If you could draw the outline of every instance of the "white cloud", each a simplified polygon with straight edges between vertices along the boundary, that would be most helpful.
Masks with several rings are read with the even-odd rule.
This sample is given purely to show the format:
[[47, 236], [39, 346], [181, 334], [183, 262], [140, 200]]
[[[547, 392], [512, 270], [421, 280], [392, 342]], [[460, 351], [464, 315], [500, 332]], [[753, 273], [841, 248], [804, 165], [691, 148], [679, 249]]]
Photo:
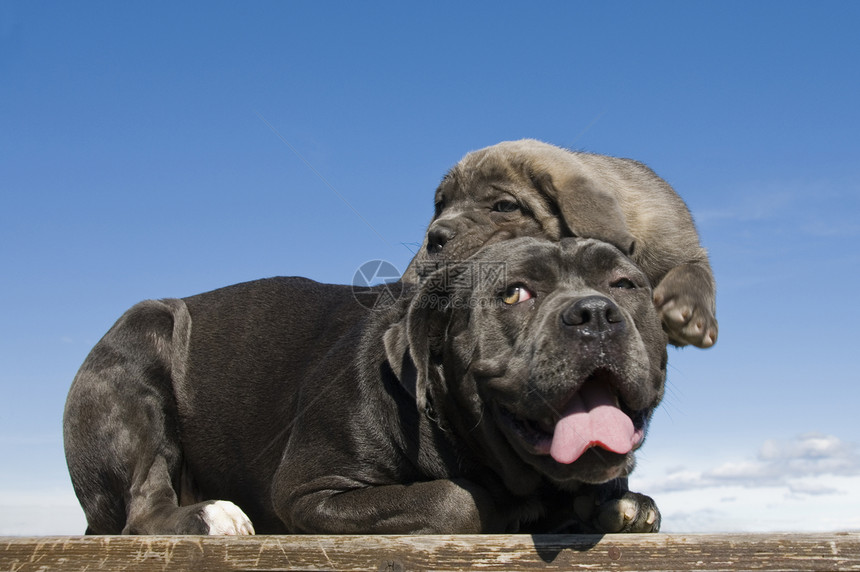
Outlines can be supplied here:
[[857, 447], [853, 444], [842, 442], [838, 437], [814, 433], [800, 435], [796, 440], [787, 442], [774, 440], [767, 440], [763, 445], [760, 451], [760, 457], [764, 459], [824, 458], [833, 457], [843, 457], [853, 454]]
[[803, 496], [823, 496], [839, 494], [845, 494], [845, 492], [827, 484], [813, 480], [796, 480], [789, 483], [789, 490], [793, 498], [803, 498]]
[[673, 491], [732, 485], [755, 487], [766, 485], [781, 485], [790, 486], [800, 478], [827, 475], [860, 476], [860, 455], [857, 444], [844, 442], [836, 437], [809, 432], [792, 441], [768, 440], [763, 444], [755, 458], [725, 461], [711, 468], [699, 470], [676, 466], [665, 471], [664, 476], [659, 482], [652, 483], [657, 491]]
[[[860, 530], [860, 514], [855, 508], [860, 505], [860, 477], [818, 477], [814, 480], [786, 485], [740, 486], [707, 486], [700, 489], [651, 494], [660, 508], [663, 519], [662, 531], [666, 532], [683, 533], [753, 532], [814, 532]], [[631, 485], [637, 490], [647, 493], [653, 493], [634, 481]]]
[[767, 440], [755, 456], [721, 461], [714, 459], [690, 463], [686, 466], [677, 466], [677, 458], [661, 470], [658, 463], [648, 461], [640, 478], [635, 472], [631, 479], [631, 487], [655, 498], [663, 516], [663, 529], [668, 532], [715, 532], [816, 531], [860, 529], [860, 514], [855, 508], [860, 505], [860, 455], [857, 444], [845, 442], [832, 435], [808, 433], [791, 440]]
[[774, 477], [773, 468], [764, 463], [754, 460], [745, 460], [743, 461], [729, 461], [707, 472], [703, 476], [704, 481], [713, 483], [755, 480], [760, 483], [763, 479], [769, 479]]
[[759, 463], [767, 467], [772, 472], [778, 472], [783, 478], [822, 475], [860, 475], [860, 455], [857, 444], [844, 442], [834, 436], [811, 433], [799, 436], [795, 441], [785, 442], [770, 440], [765, 442], [759, 453]]

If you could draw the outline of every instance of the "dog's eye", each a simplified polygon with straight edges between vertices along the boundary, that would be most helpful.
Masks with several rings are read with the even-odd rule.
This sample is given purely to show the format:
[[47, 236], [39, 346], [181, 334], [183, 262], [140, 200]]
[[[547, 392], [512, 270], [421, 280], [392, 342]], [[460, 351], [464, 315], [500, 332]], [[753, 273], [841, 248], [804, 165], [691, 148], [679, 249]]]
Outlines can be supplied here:
[[520, 285], [514, 285], [507, 288], [503, 295], [503, 300], [506, 305], [514, 305], [531, 299], [534, 295], [527, 289]]
[[495, 203], [492, 208], [493, 211], [498, 212], [506, 213], [513, 212], [520, 210], [520, 206], [515, 202], [507, 200], [502, 200]]
[[445, 203], [444, 200], [440, 200], [435, 203], [435, 217], [436, 217], [440, 216], [445, 207]]
[[627, 278], [622, 278], [610, 284], [611, 288], [630, 289], [636, 289], [637, 287], [635, 283], [631, 280]]

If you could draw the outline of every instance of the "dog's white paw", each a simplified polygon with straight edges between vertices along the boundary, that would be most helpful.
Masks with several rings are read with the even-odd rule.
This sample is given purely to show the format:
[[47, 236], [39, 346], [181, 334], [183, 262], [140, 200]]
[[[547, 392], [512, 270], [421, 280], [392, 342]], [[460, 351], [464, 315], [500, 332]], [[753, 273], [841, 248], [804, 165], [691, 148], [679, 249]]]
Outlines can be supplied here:
[[223, 501], [219, 500], [207, 505], [203, 510], [202, 516], [204, 521], [209, 527], [209, 535], [251, 535], [255, 534], [251, 521], [239, 507], [230, 501]]

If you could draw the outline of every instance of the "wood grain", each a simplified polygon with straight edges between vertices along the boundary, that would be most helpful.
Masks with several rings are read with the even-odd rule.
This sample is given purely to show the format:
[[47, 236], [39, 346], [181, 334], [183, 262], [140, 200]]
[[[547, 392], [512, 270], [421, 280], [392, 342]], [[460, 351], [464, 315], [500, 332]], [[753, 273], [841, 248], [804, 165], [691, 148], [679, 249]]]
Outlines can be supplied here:
[[247, 570], [252, 571], [355, 570], [403, 571], [408, 570], [732, 570], [860, 570], [860, 533], [834, 533], [830, 534], [754, 534], [704, 535], [658, 534], [589, 536], [569, 535], [381, 536], [264, 536], [246, 537], [152, 536], [0, 537], [0, 570], [21, 571], [52, 570], [136, 570], [140, 571], [187, 570]]

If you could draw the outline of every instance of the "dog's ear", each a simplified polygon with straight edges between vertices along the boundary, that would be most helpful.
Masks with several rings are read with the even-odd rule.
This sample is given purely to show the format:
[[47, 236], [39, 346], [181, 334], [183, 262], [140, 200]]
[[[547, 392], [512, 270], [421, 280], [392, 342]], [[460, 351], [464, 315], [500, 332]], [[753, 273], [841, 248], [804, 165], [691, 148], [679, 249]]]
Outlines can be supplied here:
[[390, 326], [384, 333], [383, 342], [388, 362], [395, 375], [401, 384], [416, 401], [420, 411], [424, 404], [418, 397], [424, 393], [418, 391], [418, 387], [426, 385], [426, 380], [422, 379], [420, 385], [418, 379], [418, 367], [415, 362], [415, 358], [411, 355], [408, 330], [408, 313], [402, 320]]
[[382, 337], [387, 359], [392, 370], [402, 385], [415, 399], [419, 411], [426, 409], [429, 386], [430, 370], [438, 360], [449, 316], [450, 303], [443, 278], [432, 276], [422, 283], [422, 287], [417, 291], [407, 312], [402, 319], [388, 328]]
[[554, 179], [548, 172], [532, 176], [533, 184], [557, 206], [561, 216], [572, 235], [587, 238], [594, 238], [612, 244], [628, 255], [632, 255], [635, 248], [635, 240], [629, 231], [623, 211], [615, 198], [608, 192], [602, 189], [593, 180], [581, 175]]

